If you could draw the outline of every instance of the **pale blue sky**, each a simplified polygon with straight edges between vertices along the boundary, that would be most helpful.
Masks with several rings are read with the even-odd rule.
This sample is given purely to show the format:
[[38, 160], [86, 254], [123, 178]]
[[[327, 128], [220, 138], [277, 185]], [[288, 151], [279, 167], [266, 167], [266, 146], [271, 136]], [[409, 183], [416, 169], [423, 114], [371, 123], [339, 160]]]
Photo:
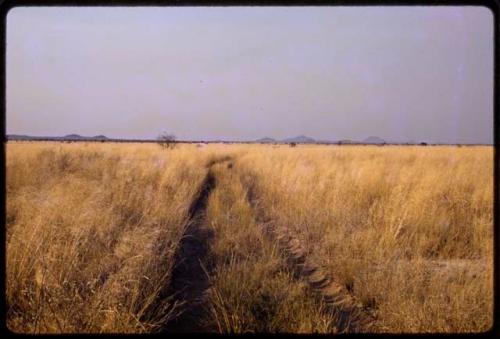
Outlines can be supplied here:
[[303, 134], [319, 139], [363, 139], [372, 135], [392, 141], [418, 141], [464, 143], [491, 143], [493, 139], [493, 16], [485, 7], [380, 7], [142, 7], [87, 8], [79, 7], [22, 7], [11, 10], [7, 18], [7, 134], [52, 135], [78, 134], [130, 138], [155, 138], [162, 130], [172, 132], [182, 139], [204, 139], [251, 140], [266, 136], [282, 138]]

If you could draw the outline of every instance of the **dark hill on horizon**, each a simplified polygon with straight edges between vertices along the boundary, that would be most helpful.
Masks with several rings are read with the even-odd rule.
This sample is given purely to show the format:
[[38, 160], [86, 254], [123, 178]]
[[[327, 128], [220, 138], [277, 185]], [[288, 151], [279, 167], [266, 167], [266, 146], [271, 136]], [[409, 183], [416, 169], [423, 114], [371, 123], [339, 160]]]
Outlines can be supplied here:
[[268, 137], [266, 137], [255, 140], [255, 142], [262, 143], [310, 143], [333, 144], [384, 144], [388, 142], [380, 138], [375, 136], [371, 136], [367, 138], [362, 141], [350, 140], [339, 140], [335, 141], [331, 140], [317, 140], [313, 138], [309, 137], [305, 135], [300, 135], [295, 137], [287, 138], [280, 140]]
[[272, 138], [267, 137], [263, 137], [265, 138], [261, 138], [254, 141], [256, 142], [261, 143], [271, 143], [278, 142], [278, 141]]
[[103, 135], [99, 135], [91, 137], [83, 136], [76, 134], [70, 134], [63, 136], [34, 136], [15, 134], [6, 135], [7, 140], [110, 140], [109, 138]]
[[99, 135], [91, 137], [83, 136], [76, 134], [70, 134], [60, 138], [64, 139], [81, 140], [107, 140], [110, 139], [103, 135]]
[[314, 139], [310, 137], [304, 135], [300, 135], [292, 138], [288, 138], [281, 140], [284, 142], [289, 143], [293, 142], [298, 143], [314, 143], [318, 142]]

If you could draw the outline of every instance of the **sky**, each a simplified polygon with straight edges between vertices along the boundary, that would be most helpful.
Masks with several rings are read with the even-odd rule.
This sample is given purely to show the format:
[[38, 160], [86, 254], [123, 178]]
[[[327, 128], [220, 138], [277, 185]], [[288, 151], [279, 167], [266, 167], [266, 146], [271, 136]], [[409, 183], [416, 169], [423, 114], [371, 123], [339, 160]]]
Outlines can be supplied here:
[[253, 140], [264, 137], [280, 139], [302, 135], [324, 140], [360, 140], [373, 136], [396, 142], [477, 143], [493, 143], [493, 16], [489, 9], [477, 6], [459, 7], [376, 7], [16, 7], [7, 15], [6, 75], [6, 133], [45, 136], [59, 136], [75, 133], [87, 136], [102, 135], [115, 138], [155, 138], [162, 132], [172, 133], [182, 140]]

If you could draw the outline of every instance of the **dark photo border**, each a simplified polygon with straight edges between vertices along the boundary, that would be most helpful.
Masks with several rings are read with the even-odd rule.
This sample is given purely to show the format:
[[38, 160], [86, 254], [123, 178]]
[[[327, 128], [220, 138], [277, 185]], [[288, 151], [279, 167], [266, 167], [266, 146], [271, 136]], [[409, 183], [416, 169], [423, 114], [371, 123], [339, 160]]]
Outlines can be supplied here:
[[[5, 173], [6, 165], [6, 45], [7, 14], [11, 8], [26, 6], [109, 6], [132, 7], [157, 6], [483, 6], [489, 8], [493, 15], [494, 29], [493, 33], [494, 45], [494, 65], [493, 106], [494, 114], [493, 123], [494, 143], [493, 147], [494, 151], [494, 230], [493, 234], [494, 238], [494, 289], [493, 293], [494, 303], [493, 326], [488, 332], [480, 333], [389, 334], [364, 333], [348, 335], [351, 336], [390, 337], [396, 336], [415, 337], [434, 335], [439, 335], [449, 337], [479, 337], [483, 338], [500, 337], [499, 324], [500, 317], [499, 308], [499, 265], [500, 261], [499, 242], [499, 197], [500, 191], [499, 182], [499, 172], [500, 162], [498, 148], [500, 146], [499, 107], [499, 14], [500, 2], [492, 0], [476, 1], [452, 1], [434, 0], [402, 1], [390, 0], [380, 1], [356, 0], [324, 1], [320, 0], [312, 1], [297, 0], [281, 1], [273, 1], [255, 0], [251, 1], [237, 0], [179, 0], [175, 1], [147, 0], [140, 1], [122, 0], [47, 0], [43, 1], [31, 0], [7, 0], [0, 3], [1, 30], [0, 37], [1, 58], [0, 62], [1, 92], [2, 90], [1, 103], [2, 116], [1, 121], [1, 130], [4, 141], [1, 148], [1, 156], [3, 163], [3, 174], [1, 178], [1, 185], [3, 189], [0, 205], [3, 209], [3, 229], [1, 233], [1, 262], [4, 275], [0, 287], [4, 291], [1, 295], [2, 323], [2, 337], [11, 336], [26, 336], [12, 332], [7, 328], [6, 319], [6, 271], [6, 177]], [[93, 335], [91, 334], [74, 334], [79, 335]]]

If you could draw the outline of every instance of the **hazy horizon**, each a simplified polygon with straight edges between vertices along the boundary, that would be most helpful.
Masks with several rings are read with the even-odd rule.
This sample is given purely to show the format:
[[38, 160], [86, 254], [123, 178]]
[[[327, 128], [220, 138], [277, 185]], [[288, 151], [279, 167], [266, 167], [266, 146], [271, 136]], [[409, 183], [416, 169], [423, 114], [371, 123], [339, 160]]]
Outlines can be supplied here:
[[39, 136], [61, 136], [72, 134], [130, 139], [152, 139], [165, 130], [184, 140], [235, 140], [248, 141], [266, 137], [282, 139], [305, 135], [318, 140], [362, 140], [374, 135], [390, 142], [408, 142], [493, 144], [493, 15], [486, 7], [378, 7], [174, 7], [154, 8], [18, 7], [8, 12], [6, 39], [6, 133]]
[[[493, 145], [494, 141], [482, 143], [481, 142], [469, 143], [432, 142], [426, 140], [410, 140], [404, 141], [392, 140], [388, 140], [374, 136], [370, 136], [362, 139], [317, 139], [313, 138], [315, 143], [321, 144], [324, 143], [345, 143], [351, 142], [361, 144], [373, 144], [382, 143], [382, 141], [387, 144], [419, 144], [423, 143], [427, 144], [446, 145]], [[8, 133], [7, 136], [14, 137], [16, 138], [10, 140], [31, 140], [29, 139], [22, 139], [25, 137], [46, 140], [56, 139], [65, 140], [79, 140], [74, 138], [79, 137], [83, 140], [91, 140], [94, 138], [99, 138], [93, 140], [104, 140], [100, 138], [105, 137], [111, 141], [116, 140], [120, 141], [121, 140], [157, 141], [161, 135], [144, 138], [136, 138], [132, 137], [128, 138], [116, 137], [111, 137], [104, 135], [82, 135], [75, 133], [70, 133], [63, 135], [32, 135], [26, 134]], [[178, 138], [174, 135], [176, 142], [198, 142], [202, 143], [206, 142], [210, 143], [215, 142], [231, 143], [248, 142], [288, 143], [292, 142], [305, 143], [311, 143], [313, 142], [299, 141], [295, 140], [298, 138], [311, 138], [310, 136], [304, 135], [291, 136], [289, 137], [280, 139], [267, 136], [261, 138], [242, 140], [244, 139], [205, 139], [201, 138], [197, 139], [182, 139]], [[381, 139], [375, 142], [374, 142], [372, 138]], [[264, 139], [272, 139], [272, 141], [267, 141]]]

